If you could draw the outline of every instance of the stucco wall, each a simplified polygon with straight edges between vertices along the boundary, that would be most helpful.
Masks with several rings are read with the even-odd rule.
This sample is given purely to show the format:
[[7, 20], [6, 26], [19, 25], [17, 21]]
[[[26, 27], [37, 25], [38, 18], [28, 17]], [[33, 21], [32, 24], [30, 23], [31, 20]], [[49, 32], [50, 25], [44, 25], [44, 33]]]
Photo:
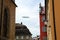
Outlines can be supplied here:
[[[56, 32], [56, 36], [57, 40], [60, 40], [60, 29], [59, 31], [60, 27], [60, 7], [59, 3], [60, 5], [60, 0], [54, 0], [54, 8], [55, 20]], [[52, 1], [53, 0], [49, 0], [49, 4], [47, 5], [50, 5], [48, 9], [50, 12], [49, 13], [49, 25], [51, 25], [51, 32], [52, 40], [55, 40], [54, 27], [54, 23], [53, 14]], [[51, 9], [49, 9], [49, 8], [50, 8]]]
[[54, 0], [54, 4], [55, 10], [55, 17], [56, 29], [57, 40], [60, 40], [60, 0]]

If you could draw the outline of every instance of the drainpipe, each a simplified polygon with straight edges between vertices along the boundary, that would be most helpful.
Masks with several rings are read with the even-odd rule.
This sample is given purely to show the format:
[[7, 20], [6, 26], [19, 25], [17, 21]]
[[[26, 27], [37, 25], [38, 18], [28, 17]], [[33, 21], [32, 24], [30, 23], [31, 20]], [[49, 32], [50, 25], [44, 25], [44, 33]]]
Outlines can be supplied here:
[[54, 29], [55, 40], [57, 40], [56, 31], [56, 26], [55, 17], [55, 13], [54, 4], [54, 0], [52, 0], [52, 5], [53, 13], [53, 17]]

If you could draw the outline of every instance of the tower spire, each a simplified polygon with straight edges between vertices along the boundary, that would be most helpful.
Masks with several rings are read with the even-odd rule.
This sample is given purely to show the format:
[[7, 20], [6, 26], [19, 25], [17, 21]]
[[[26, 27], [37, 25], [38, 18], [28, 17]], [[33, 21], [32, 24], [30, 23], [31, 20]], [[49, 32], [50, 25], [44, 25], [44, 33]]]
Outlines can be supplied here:
[[42, 8], [41, 2], [39, 5], [39, 8]]
[[43, 8], [41, 4], [40, 2], [39, 7], [41, 10], [42, 12]]

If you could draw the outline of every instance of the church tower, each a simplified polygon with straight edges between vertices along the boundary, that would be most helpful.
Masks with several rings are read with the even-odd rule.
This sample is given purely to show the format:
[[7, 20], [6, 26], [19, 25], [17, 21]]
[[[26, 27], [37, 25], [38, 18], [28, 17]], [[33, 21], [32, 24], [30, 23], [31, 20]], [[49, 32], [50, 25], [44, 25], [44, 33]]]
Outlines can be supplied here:
[[46, 22], [46, 18], [45, 7], [41, 6], [41, 3], [40, 6], [40, 10], [39, 14], [40, 24], [40, 40], [47, 40], [47, 26], [45, 20]]
[[15, 40], [15, 8], [18, 6], [15, 4], [15, 0], [0, 0], [0, 40]]

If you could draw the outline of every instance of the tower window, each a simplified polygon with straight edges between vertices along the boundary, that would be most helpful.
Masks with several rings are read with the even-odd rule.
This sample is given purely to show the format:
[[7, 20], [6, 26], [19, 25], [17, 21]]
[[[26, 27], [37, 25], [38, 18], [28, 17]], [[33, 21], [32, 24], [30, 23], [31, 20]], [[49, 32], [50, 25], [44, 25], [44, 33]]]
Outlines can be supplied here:
[[47, 36], [45, 36], [44, 35], [43, 40], [47, 40]]
[[42, 27], [42, 32], [47, 32], [47, 27], [43, 26], [45, 27]]
[[46, 21], [45, 20], [45, 16], [42, 17], [42, 22]]
[[8, 10], [6, 9], [4, 10], [4, 14], [3, 25], [3, 36], [6, 37], [7, 37], [8, 31], [8, 23], [9, 25], [8, 20]]

